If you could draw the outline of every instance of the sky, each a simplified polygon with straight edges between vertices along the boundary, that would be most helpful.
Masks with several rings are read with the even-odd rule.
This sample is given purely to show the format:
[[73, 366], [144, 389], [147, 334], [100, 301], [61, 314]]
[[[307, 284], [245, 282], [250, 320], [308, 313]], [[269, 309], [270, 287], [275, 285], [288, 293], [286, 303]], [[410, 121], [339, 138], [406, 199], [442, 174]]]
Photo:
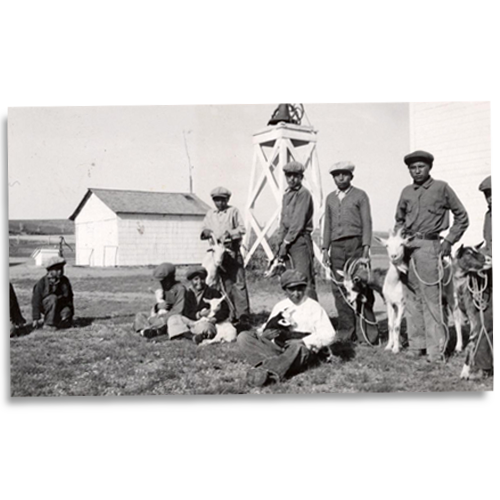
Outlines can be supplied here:
[[[215, 186], [224, 185], [234, 193], [230, 202], [244, 212], [253, 158], [252, 135], [264, 128], [277, 105], [260, 105], [139, 106], [17, 107], [8, 109], [8, 151], [9, 219], [69, 218], [89, 187], [176, 192], [189, 192], [189, 165], [192, 165], [194, 193], [210, 204], [210, 191]], [[306, 104], [303, 122], [317, 129], [317, 150], [324, 195], [335, 188], [328, 170], [333, 163], [344, 160], [354, 161], [356, 168], [353, 184], [367, 191], [371, 201], [375, 230], [386, 230], [392, 226], [395, 207], [400, 191], [410, 181], [402, 159], [409, 147], [408, 103], [347, 104]], [[267, 210], [267, 203], [263, 196], [261, 209]]]

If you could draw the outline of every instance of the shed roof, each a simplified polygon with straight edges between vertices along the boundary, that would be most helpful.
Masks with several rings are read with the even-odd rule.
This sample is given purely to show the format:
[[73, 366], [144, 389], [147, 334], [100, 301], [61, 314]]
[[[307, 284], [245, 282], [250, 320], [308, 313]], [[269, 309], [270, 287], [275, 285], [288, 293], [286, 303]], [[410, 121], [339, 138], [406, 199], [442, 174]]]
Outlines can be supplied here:
[[96, 196], [112, 210], [116, 213], [162, 215], [204, 215], [211, 208], [195, 195], [190, 193], [174, 193], [104, 189], [89, 188], [79, 205], [69, 219], [74, 221], [92, 194]]

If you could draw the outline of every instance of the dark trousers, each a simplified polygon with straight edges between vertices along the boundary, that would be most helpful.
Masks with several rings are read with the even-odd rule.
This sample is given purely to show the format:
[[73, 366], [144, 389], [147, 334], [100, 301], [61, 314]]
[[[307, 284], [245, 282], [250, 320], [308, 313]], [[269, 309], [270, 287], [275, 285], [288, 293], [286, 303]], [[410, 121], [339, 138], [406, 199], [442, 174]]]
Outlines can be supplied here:
[[230, 320], [237, 321], [246, 316], [248, 317], [250, 312], [248, 292], [246, 282], [243, 258], [238, 247], [238, 249], [232, 252], [227, 252], [224, 257], [223, 264], [223, 270], [220, 271], [220, 276], [226, 293], [234, 306], [234, 312], [232, 309]]
[[312, 352], [303, 344], [293, 344], [289, 347], [285, 348], [281, 348], [276, 345], [269, 339], [260, 337], [255, 332], [249, 331], [245, 331], [240, 333], [237, 339], [237, 345], [241, 355], [254, 367], [260, 367], [278, 376], [279, 380], [292, 376], [305, 370], [316, 360], [316, 354]]
[[493, 343], [493, 300], [491, 291], [485, 292], [484, 300], [486, 301], [487, 305], [485, 309], [482, 313], [482, 320], [479, 327], [480, 331], [478, 335], [470, 339], [472, 355], [471, 365], [476, 369], [488, 370], [488, 371], [493, 369], [493, 353], [492, 349]]
[[308, 281], [307, 293], [309, 297], [317, 301], [318, 299], [316, 290], [314, 268], [314, 255], [311, 234], [307, 233], [298, 236], [294, 243], [289, 247], [288, 251], [289, 259], [291, 267], [303, 273], [307, 277]]
[[61, 327], [70, 326], [73, 316], [73, 308], [66, 303], [61, 301], [55, 294], [52, 294], [42, 299], [44, 319], [44, 324], [48, 326], [56, 326]]
[[[367, 292], [366, 302], [349, 305], [343, 297], [347, 298], [345, 287], [332, 282], [332, 290], [338, 315], [338, 321], [336, 338], [340, 340], [352, 340], [354, 332], [359, 342], [363, 343], [368, 341], [373, 344], [377, 341], [378, 335], [378, 327], [376, 324], [376, 319], [373, 311], [374, 295], [372, 289]], [[330, 243], [329, 253], [331, 269], [334, 271], [334, 277], [337, 282], [342, 282], [343, 278], [336, 272], [343, 269], [347, 260], [351, 258], [361, 258], [363, 253], [362, 241], [361, 237], [350, 237], [335, 241]], [[358, 311], [359, 315], [357, 317], [353, 307]]]

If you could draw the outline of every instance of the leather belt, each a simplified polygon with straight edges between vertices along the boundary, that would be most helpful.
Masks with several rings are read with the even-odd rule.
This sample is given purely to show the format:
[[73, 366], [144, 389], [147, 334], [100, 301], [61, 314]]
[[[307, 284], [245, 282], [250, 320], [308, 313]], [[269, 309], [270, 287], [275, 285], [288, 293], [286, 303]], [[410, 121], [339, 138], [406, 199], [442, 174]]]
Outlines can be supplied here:
[[410, 233], [410, 236], [412, 236], [417, 239], [428, 240], [438, 240], [441, 238], [439, 234], [433, 233], [425, 233], [417, 232], [415, 233]]

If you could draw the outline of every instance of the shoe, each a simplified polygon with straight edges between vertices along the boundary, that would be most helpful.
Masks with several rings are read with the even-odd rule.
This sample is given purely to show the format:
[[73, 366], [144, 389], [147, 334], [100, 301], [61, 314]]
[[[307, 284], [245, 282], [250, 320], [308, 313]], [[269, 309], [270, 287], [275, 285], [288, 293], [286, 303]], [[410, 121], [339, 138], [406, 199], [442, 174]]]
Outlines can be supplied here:
[[268, 382], [269, 376], [269, 372], [262, 368], [252, 368], [247, 372], [246, 381], [247, 384], [253, 387], [263, 387]]
[[155, 329], [151, 328], [148, 328], [144, 329], [139, 332], [142, 337], [149, 339], [153, 338], [157, 336], [157, 332]]

